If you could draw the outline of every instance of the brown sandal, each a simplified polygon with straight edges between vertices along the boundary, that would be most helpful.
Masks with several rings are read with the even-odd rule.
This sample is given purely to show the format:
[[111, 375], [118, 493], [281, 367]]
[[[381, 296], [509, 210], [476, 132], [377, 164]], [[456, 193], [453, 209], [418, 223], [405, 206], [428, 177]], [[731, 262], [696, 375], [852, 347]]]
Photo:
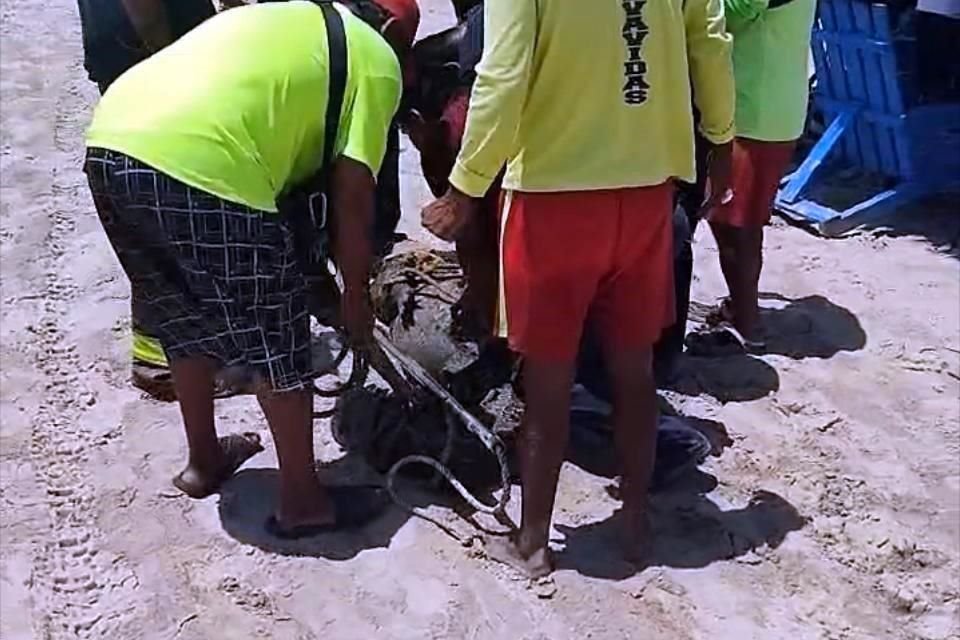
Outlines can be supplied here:
[[188, 496], [195, 499], [203, 499], [217, 492], [222, 484], [227, 480], [248, 460], [264, 450], [259, 435], [252, 432], [246, 432], [242, 434], [233, 434], [222, 437], [218, 439], [225, 461], [224, 465], [218, 473], [210, 477], [204, 477], [195, 470], [189, 467], [173, 478], [172, 482], [174, 486]]

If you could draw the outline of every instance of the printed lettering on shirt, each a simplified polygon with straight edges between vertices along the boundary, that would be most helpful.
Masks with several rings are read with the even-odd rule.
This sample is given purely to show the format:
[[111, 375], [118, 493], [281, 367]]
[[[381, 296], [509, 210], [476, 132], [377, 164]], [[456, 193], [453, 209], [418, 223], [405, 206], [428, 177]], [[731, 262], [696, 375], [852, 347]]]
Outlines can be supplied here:
[[622, 32], [627, 54], [624, 64], [624, 73], [625, 81], [623, 89], [623, 94], [625, 103], [632, 106], [643, 105], [647, 100], [650, 87], [646, 80], [647, 72], [647, 65], [642, 54], [643, 43], [649, 34], [649, 30], [643, 15], [648, 0], [622, 0], [622, 4], [625, 14], [625, 20]]

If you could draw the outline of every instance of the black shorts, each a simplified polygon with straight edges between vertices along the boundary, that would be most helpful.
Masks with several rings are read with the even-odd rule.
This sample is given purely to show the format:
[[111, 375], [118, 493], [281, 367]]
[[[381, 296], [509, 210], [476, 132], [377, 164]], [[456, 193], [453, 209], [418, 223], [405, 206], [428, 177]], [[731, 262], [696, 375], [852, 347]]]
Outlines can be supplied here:
[[243, 366], [276, 391], [306, 388], [314, 378], [310, 345], [310, 322], [306, 304], [306, 284], [296, 260], [290, 230], [277, 214], [252, 209], [191, 187], [121, 153], [91, 147], [88, 151], [85, 168], [100, 220], [126, 274], [138, 292], [134, 314], [142, 320], [150, 334], [159, 338], [169, 360], [205, 355], [226, 367]]

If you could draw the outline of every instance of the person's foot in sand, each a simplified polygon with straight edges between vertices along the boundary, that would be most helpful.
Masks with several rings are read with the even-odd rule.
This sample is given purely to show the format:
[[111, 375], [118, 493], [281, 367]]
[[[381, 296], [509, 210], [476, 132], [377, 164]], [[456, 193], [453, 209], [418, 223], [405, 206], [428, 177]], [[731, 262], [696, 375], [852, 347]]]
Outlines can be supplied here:
[[[526, 410], [519, 449], [522, 492], [522, 511], [520, 531], [512, 540], [493, 541], [488, 549], [489, 557], [514, 567], [530, 577], [543, 577], [552, 571], [548, 541], [559, 476], [569, 435], [570, 393], [576, 363], [526, 357], [524, 365], [523, 387], [525, 394]], [[614, 434], [622, 471], [621, 496], [630, 523], [625, 534], [630, 543], [628, 556], [635, 557], [648, 538], [646, 527], [637, 525], [645, 520], [649, 488], [654, 464], [657, 414], [656, 396], [652, 368], [652, 350], [650, 346], [625, 349], [607, 345], [606, 360], [612, 381], [614, 406]]]
[[259, 435], [251, 432], [240, 434], [233, 434], [217, 439], [217, 450], [191, 456], [185, 469], [172, 479], [174, 486], [188, 496], [195, 499], [202, 499], [216, 492], [224, 481], [228, 479], [249, 459], [264, 450]]
[[487, 558], [515, 569], [526, 577], [532, 579], [542, 578], [553, 572], [554, 568], [553, 559], [549, 547], [542, 547], [534, 549], [524, 549], [519, 536], [515, 536], [488, 538], [484, 544], [484, 551]]
[[271, 533], [280, 537], [305, 537], [307, 531], [317, 528], [332, 527], [336, 520], [336, 511], [329, 494], [317, 478], [313, 444], [313, 399], [311, 391], [305, 390], [277, 393], [265, 388], [257, 396], [272, 431], [280, 467], [280, 487], [278, 503], [275, 510], [267, 525]]

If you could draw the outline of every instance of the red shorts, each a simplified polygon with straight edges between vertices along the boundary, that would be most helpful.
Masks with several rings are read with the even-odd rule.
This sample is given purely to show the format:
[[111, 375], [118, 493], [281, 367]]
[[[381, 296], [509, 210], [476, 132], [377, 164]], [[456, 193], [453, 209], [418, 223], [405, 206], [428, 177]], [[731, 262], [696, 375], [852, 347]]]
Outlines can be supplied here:
[[672, 183], [654, 187], [584, 192], [546, 193], [508, 192], [505, 197], [501, 246], [502, 270], [501, 315], [511, 347], [520, 354], [560, 362], [573, 361], [577, 355], [582, 332], [589, 315], [605, 345], [617, 348], [638, 348], [652, 345], [674, 321]]
[[732, 164], [732, 179], [733, 199], [727, 204], [719, 206], [710, 213], [709, 221], [736, 227], [762, 227], [769, 223], [775, 198], [781, 181], [793, 156], [796, 142], [764, 142], [742, 138], [738, 138], [734, 141]]

